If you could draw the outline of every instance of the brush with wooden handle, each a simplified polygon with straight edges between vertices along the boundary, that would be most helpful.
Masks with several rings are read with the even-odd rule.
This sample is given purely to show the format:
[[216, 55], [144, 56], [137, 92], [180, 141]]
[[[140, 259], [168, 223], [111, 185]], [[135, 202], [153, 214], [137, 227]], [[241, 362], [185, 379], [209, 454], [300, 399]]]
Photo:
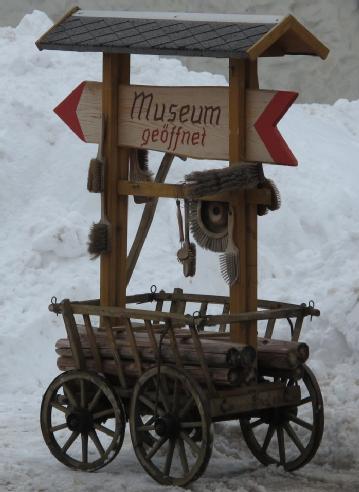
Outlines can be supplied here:
[[[101, 220], [97, 223], [93, 223], [89, 232], [88, 251], [91, 256], [91, 259], [96, 259], [103, 253], [110, 252], [110, 234], [111, 228], [105, 212], [105, 202], [103, 186], [101, 186]], [[104, 183], [104, 160], [103, 151], [105, 136], [105, 119], [103, 116], [102, 127], [101, 140], [98, 148], [97, 157], [94, 161], [101, 164], [101, 183]], [[97, 176], [97, 182], [100, 180]]]
[[234, 213], [233, 208], [234, 207], [230, 206], [228, 212], [228, 243], [225, 252], [220, 255], [220, 267], [222, 276], [228, 285], [232, 286], [239, 278], [239, 251], [233, 240], [234, 220]]

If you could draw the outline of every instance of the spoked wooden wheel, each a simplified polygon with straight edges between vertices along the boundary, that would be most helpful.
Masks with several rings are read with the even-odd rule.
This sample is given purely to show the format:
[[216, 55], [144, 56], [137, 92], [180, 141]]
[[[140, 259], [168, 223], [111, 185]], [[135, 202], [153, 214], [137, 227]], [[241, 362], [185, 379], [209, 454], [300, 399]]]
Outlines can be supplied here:
[[305, 366], [303, 379], [297, 383], [290, 379], [285, 380], [287, 385], [299, 384], [301, 391], [301, 400], [298, 406], [276, 408], [262, 411], [252, 418], [241, 419], [240, 423], [244, 438], [253, 455], [264, 465], [276, 464], [281, 465], [288, 471], [293, 471], [303, 466], [313, 458], [320, 444], [323, 432], [324, 420], [323, 401], [319, 386], [311, 370]]
[[94, 471], [104, 466], [114, 459], [123, 444], [126, 421], [125, 413], [121, 402], [104, 379], [95, 373], [73, 370], [64, 373], [55, 378], [48, 388], [43, 398], [41, 409], [41, 426], [44, 439], [51, 453], [61, 462], [67, 466], [75, 469], [87, 471]]
[[158, 482], [165, 485], [172, 485], [183, 486], [196, 479], [205, 471], [211, 455], [212, 447], [212, 428], [211, 421], [208, 411], [208, 403], [201, 389], [194, 380], [183, 371], [173, 367], [162, 365], [158, 376], [158, 368], [152, 368], [142, 375], [135, 387], [131, 405], [130, 420], [131, 435], [135, 452], [143, 468]]

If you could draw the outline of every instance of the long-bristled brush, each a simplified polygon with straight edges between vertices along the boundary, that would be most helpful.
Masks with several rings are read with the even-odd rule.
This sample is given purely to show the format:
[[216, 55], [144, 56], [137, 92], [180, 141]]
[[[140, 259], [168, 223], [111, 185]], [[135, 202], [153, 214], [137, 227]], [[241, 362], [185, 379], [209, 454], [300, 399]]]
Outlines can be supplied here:
[[[129, 176], [131, 181], [138, 182], [149, 182], [153, 181], [153, 175], [149, 168], [148, 163], [148, 151], [145, 149], [132, 149], [130, 152], [130, 169]], [[134, 195], [134, 200], [136, 204], [146, 203], [152, 199], [151, 197], [142, 196], [138, 196]]]
[[[88, 251], [92, 259], [98, 258], [101, 254], [110, 252], [111, 246], [110, 234], [111, 228], [105, 212], [105, 206], [104, 193], [102, 188], [101, 197], [101, 220], [97, 223], [93, 223], [89, 232]], [[103, 117], [101, 140], [99, 146], [96, 160], [101, 164], [102, 183], [103, 183], [104, 167], [103, 147], [105, 136], [105, 120]]]
[[281, 206], [281, 198], [279, 190], [277, 186], [274, 181], [270, 179], [266, 179], [262, 186], [262, 188], [268, 189], [271, 194], [271, 205], [258, 205], [257, 209], [257, 213], [260, 217], [266, 215], [269, 211], [273, 211], [278, 210]]
[[239, 251], [233, 240], [234, 220], [234, 214], [233, 207], [230, 206], [228, 212], [228, 242], [227, 247], [225, 252], [220, 255], [220, 268], [222, 276], [228, 285], [231, 286], [238, 280], [239, 276]]

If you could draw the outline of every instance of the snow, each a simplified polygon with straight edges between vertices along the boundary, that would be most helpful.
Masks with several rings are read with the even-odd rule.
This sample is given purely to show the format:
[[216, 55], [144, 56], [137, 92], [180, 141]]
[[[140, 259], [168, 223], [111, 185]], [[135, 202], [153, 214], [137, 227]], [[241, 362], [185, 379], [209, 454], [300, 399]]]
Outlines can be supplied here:
[[[101, 57], [96, 54], [39, 52], [33, 42], [52, 25], [45, 14], [36, 11], [25, 17], [17, 28], [0, 28], [0, 103], [2, 124], [0, 128], [1, 226], [0, 291], [0, 491], [158, 490], [158, 485], [147, 476], [136, 460], [128, 433], [119, 456], [107, 467], [95, 474], [74, 473], [56, 461], [49, 453], [43, 441], [39, 425], [39, 409], [43, 392], [57, 372], [54, 342], [64, 333], [61, 320], [47, 311], [51, 296], [78, 300], [98, 297], [98, 263], [89, 260], [86, 250], [87, 235], [91, 222], [99, 220], [99, 197], [86, 192], [87, 166], [97, 149], [78, 140], [51, 111], [81, 80], [101, 80]], [[238, 423], [216, 425], [213, 455], [206, 474], [189, 488], [195, 491], [234, 491], [359, 490], [357, 441], [359, 433], [359, 236], [358, 205], [359, 101], [338, 100], [334, 105], [294, 105], [279, 126], [300, 164], [297, 169], [265, 165], [266, 176], [274, 178], [282, 193], [282, 209], [260, 219], [260, 297], [298, 303], [313, 299], [322, 312], [321, 318], [305, 322], [303, 338], [311, 347], [310, 365], [318, 377], [325, 402], [326, 423], [322, 445], [311, 463], [293, 475], [272, 467], [264, 468], [253, 458], [243, 442]], [[226, 286], [220, 276], [217, 256], [198, 249], [197, 277], [185, 280], [175, 257], [178, 241], [174, 202], [163, 199], [129, 289], [130, 293], [147, 292], [153, 283], [166, 290], [178, 286], [193, 292], [222, 294]], [[225, 79], [218, 75], [190, 72], [176, 60], [134, 56], [132, 81], [136, 83], [176, 85], [225, 85]], [[176, 160], [169, 176], [170, 182], [178, 182], [191, 169], [216, 167], [222, 163]], [[130, 202], [130, 244], [143, 208]], [[153, 171], [159, 165], [160, 155], [152, 152], [150, 161]], [[161, 275], [155, 273], [161, 264]], [[282, 334], [289, 329], [283, 324]]]

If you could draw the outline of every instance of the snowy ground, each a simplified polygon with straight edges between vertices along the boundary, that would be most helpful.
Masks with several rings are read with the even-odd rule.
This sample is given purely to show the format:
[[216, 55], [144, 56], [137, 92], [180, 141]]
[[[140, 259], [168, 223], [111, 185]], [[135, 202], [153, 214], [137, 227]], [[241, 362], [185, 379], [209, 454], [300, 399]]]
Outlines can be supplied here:
[[[101, 60], [99, 55], [36, 51], [34, 41], [51, 25], [46, 15], [36, 12], [25, 18], [17, 28], [0, 28], [0, 102], [1, 116], [0, 139], [0, 173], [2, 185], [0, 200], [2, 224], [0, 231], [0, 269], [2, 281], [0, 287], [0, 491], [33, 491], [158, 490], [159, 486], [148, 477], [137, 462], [128, 435], [120, 455], [104, 470], [92, 475], [71, 472], [53, 459], [43, 442], [39, 426], [39, 410], [42, 393], [57, 372], [54, 342], [64, 333], [60, 319], [48, 313], [47, 306], [52, 295], [80, 299], [98, 297], [98, 263], [89, 261], [86, 251], [87, 234], [90, 224], [99, 219], [99, 199], [86, 191], [87, 164], [97, 149], [77, 139], [51, 111], [81, 80], [101, 80]], [[266, 174], [275, 179], [282, 193], [283, 205], [281, 211], [260, 219], [260, 297], [300, 303], [313, 299], [322, 312], [321, 318], [305, 323], [303, 338], [311, 347], [311, 365], [319, 379], [325, 402], [326, 422], [322, 445], [312, 463], [293, 475], [276, 468], [263, 469], [250, 454], [241, 437], [238, 424], [217, 425], [214, 452], [206, 474], [189, 488], [195, 491], [242, 491], [253, 492], [297, 490], [359, 491], [359, 454], [357, 445], [359, 434], [359, 236], [358, 205], [359, 103], [340, 100], [334, 106], [298, 105], [291, 109], [281, 125], [281, 129], [300, 163], [297, 169], [266, 166]], [[193, 292], [223, 293], [225, 286], [219, 274], [217, 257], [199, 251], [198, 274], [193, 280], [184, 280], [174, 254], [178, 247], [174, 202], [163, 200], [130, 287], [132, 293], [148, 290], [152, 283], [165, 290], [178, 286]], [[134, 56], [133, 82], [172, 85], [220, 85], [226, 82], [218, 75], [190, 73], [176, 61]], [[199, 166], [196, 161], [174, 163], [170, 181], [179, 181], [185, 172]], [[134, 233], [142, 208], [131, 204], [130, 233]], [[155, 277], [155, 264], [162, 264], [162, 277]], [[151, 168], [158, 166], [159, 155], [151, 155]], [[203, 169], [219, 164], [200, 163]]]

